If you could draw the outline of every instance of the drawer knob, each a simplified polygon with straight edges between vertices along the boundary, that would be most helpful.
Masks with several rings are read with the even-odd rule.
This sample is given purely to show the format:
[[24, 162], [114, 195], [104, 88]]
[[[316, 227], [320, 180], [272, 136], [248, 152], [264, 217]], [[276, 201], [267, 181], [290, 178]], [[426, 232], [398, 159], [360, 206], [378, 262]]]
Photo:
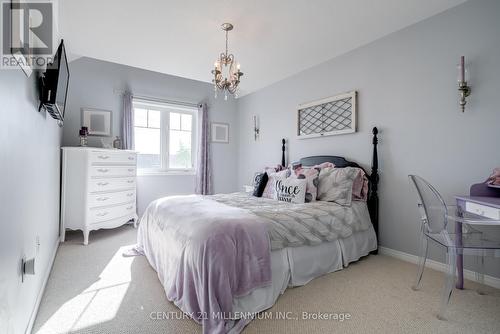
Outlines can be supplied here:
[[128, 169], [129, 172], [133, 172], [135, 170], [131, 168]]
[[105, 155], [99, 155], [98, 158], [100, 159], [104, 159], [104, 160], [109, 158], [109, 156]]
[[130, 184], [133, 183], [135, 182], [132, 180], [129, 180], [126, 182]]
[[128, 192], [127, 197], [130, 197], [134, 195], [133, 193], [129, 193]]
[[109, 182], [100, 182], [96, 184], [99, 186], [105, 186], [109, 184]]
[[100, 197], [96, 199], [98, 200], [96, 201], [105, 201], [109, 199], [109, 197]]
[[101, 213], [97, 213], [96, 216], [100, 217], [105, 216], [110, 212], [99, 212]]
[[105, 173], [109, 171], [109, 169], [101, 169], [103, 168], [99, 169], [96, 171], [103, 173]]
[[134, 160], [134, 157], [130, 156], [129, 155], [128, 160]]
[[129, 206], [125, 209], [130, 210], [134, 207], [133, 206]]

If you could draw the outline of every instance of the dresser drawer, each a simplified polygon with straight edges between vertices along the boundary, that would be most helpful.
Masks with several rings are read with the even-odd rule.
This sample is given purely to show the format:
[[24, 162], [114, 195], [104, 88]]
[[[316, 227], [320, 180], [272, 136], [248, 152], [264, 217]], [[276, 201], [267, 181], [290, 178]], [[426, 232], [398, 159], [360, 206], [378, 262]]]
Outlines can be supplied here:
[[465, 208], [467, 212], [469, 212], [477, 215], [496, 220], [500, 220], [500, 209], [476, 203], [470, 202], [466, 202]]
[[95, 178], [108, 177], [117, 177], [136, 176], [136, 170], [135, 166], [94, 166], [90, 168], [90, 176]]
[[95, 208], [89, 210], [89, 222], [91, 225], [105, 221], [127, 216], [135, 214], [136, 206], [134, 201], [133, 203], [129, 203], [113, 207]]
[[135, 189], [136, 185], [136, 181], [135, 177], [130, 177], [126, 178], [121, 178], [99, 179], [93, 179], [89, 181], [89, 192], [92, 193], [99, 192], [116, 191], [128, 189]]
[[134, 189], [120, 192], [103, 193], [97, 194], [90, 194], [88, 200], [88, 204], [90, 208], [106, 206], [120, 204], [124, 203], [128, 203], [136, 200], [136, 193]]
[[136, 154], [134, 153], [115, 151], [117, 152], [110, 152], [94, 151], [90, 153], [90, 160], [91, 164], [95, 165], [106, 164], [125, 164], [136, 165]]

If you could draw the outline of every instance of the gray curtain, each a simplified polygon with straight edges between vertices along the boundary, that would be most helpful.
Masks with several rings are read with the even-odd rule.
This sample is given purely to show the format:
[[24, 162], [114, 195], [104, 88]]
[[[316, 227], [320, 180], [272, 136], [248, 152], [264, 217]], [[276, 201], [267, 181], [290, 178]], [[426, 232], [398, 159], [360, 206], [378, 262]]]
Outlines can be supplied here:
[[125, 149], [134, 150], [134, 126], [133, 128], [134, 121], [133, 108], [132, 97], [132, 93], [126, 92], [123, 98], [123, 127], [122, 131], [123, 135], [123, 148]]
[[195, 190], [197, 194], [208, 195], [213, 194], [211, 159], [209, 122], [208, 117], [208, 109], [206, 104], [201, 104], [198, 109], [198, 118], [200, 126], [199, 137], [197, 166], [196, 173], [196, 188]]

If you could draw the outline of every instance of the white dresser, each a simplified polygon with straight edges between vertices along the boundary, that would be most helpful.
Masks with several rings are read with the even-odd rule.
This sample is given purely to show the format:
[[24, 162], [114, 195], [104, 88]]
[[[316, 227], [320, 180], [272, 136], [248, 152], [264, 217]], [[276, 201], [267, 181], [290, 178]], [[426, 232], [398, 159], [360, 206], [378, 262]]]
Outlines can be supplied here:
[[106, 228], [115, 228], [132, 221], [136, 227], [138, 217], [136, 211], [136, 152], [125, 150], [104, 149], [85, 147], [62, 147], [62, 191], [61, 212], [62, 242], [64, 238], [66, 229], [83, 231], [84, 239], [84, 245], [88, 245], [89, 231]]

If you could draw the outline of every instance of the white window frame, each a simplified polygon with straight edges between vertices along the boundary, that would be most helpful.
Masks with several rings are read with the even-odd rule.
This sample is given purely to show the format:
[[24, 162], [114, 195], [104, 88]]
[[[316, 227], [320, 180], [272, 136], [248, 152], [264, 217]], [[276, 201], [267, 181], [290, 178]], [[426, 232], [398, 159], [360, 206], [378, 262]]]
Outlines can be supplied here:
[[[197, 155], [198, 115], [198, 110], [195, 106], [190, 106], [165, 102], [161, 102], [137, 98], [133, 98], [133, 111], [135, 114], [135, 108], [159, 110], [160, 112], [160, 150], [161, 168], [138, 168], [136, 173], [140, 176], [155, 175], [196, 175]], [[191, 146], [192, 168], [169, 168], [169, 150], [170, 112], [192, 115], [191, 134]], [[137, 155], [141, 155], [139, 151]]]

